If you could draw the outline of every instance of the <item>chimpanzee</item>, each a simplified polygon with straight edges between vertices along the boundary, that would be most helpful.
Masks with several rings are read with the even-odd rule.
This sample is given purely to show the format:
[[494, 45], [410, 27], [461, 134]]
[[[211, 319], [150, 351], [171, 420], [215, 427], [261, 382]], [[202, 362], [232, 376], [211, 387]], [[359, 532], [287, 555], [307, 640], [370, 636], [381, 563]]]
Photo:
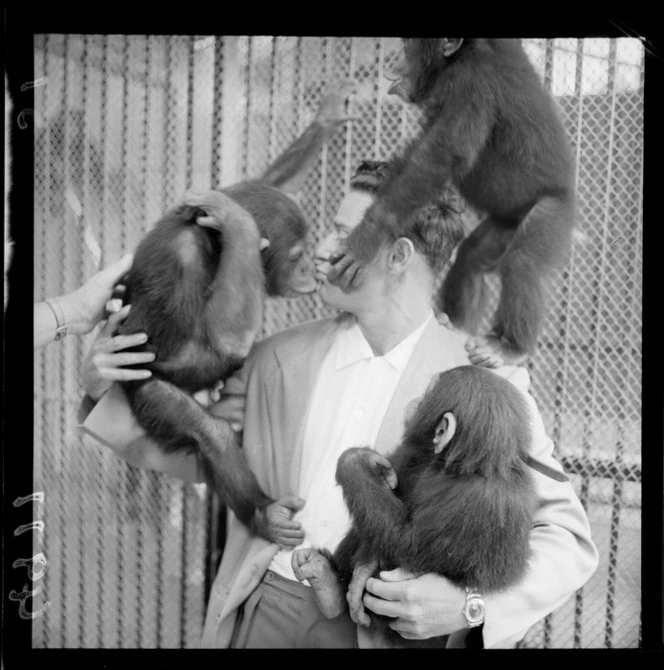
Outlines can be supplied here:
[[[309, 579], [324, 615], [336, 617], [346, 608], [345, 596], [356, 566], [362, 566], [363, 580], [358, 592], [360, 598], [367, 578], [378, 571], [401, 567], [416, 574], [439, 573], [461, 587], [472, 587], [484, 593], [505, 589], [523, 577], [529, 556], [529, 536], [537, 501], [533, 480], [529, 471], [530, 418], [525, 399], [512, 383], [491, 370], [474, 366], [461, 366], [437, 375], [405, 425], [403, 441], [388, 458], [369, 448], [350, 448], [338, 459], [336, 477], [351, 515], [352, 526], [333, 555], [314, 549], [299, 549], [293, 553], [292, 566], [298, 580]], [[399, 646], [435, 646], [440, 640], [408, 641], [387, 627], [385, 618], [371, 614], [371, 629], [389, 644]]]
[[393, 72], [397, 79], [389, 91], [422, 108], [424, 119], [423, 131], [394, 162], [394, 166], [361, 224], [348, 238], [346, 255], [339, 258], [327, 279], [345, 288], [361, 283], [365, 264], [371, 261], [384, 240], [397, 238], [410, 215], [433, 198], [450, 182], [472, 206], [486, 216], [463, 242], [442, 287], [439, 303], [454, 324], [476, 334], [486, 307], [485, 273], [497, 271], [502, 282], [501, 295], [490, 333], [480, 341], [484, 349], [501, 353], [505, 362], [521, 362], [534, 351], [543, 320], [544, 278], [567, 257], [575, 219], [574, 159], [553, 99], [543, 86], [518, 39], [413, 38], [404, 40], [404, 54]]
[[183, 204], [168, 212], [143, 239], [135, 253], [132, 269], [125, 280], [125, 302], [132, 304], [129, 314], [118, 330], [121, 334], [148, 333], [148, 343], [132, 350], [155, 352], [155, 362], [140, 367], [152, 370], [152, 376], [146, 380], [123, 382], [132, 408], [143, 429], [167, 451], [189, 450], [196, 453], [207, 479], [242, 522], [261, 533], [255, 511], [275, 502], [263, 492], [244, 460], [233, 430], [226, 421], [209, 413], [192, 398], [192, 394], [222, 381], [242, 364], [261, 327], [264, 295], [294, 297], [314, 291], [316, 284], [304, 263], [304, 241], [308, 223], [292, 196], [302, 184], [321, 147], [339, 124], [351, 118], [345, 112], [346, 100], [353, 91], [353, 82], [340, 82], [323, 99], [315, 121], [258, 180], [247, 181], [218, 191], [187, 195]]

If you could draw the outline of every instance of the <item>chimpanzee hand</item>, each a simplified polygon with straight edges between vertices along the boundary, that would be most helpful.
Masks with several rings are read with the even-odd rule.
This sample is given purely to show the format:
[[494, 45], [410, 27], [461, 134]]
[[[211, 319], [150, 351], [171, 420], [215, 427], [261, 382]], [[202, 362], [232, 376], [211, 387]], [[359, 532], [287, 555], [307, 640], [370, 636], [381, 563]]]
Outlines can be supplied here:
[[366, 627], [370, 625], [371, 621], [369, 616], [366, 612], [363, 601], [366, 583], [378, 567], [378, 562], [375, 561], [362, 564], [359, 563], [354, 566], [352, 579], [347, 591], [346, 598], [348, 603], [350, 615], [353, 621], [357, 624]]
[[84, 360], [81, 373], [81, 383], [86, 392], [92, 399], [97, 400], [112, 386], [113, 382], [148, 378], [152, 373], [148, 370], [126, 369], [121, 366], [134, 365], [154, 361], [155, 355], [151, 352], [134, 352], [118, 353], [125, 349], [133, 347], [146, 342], [148, 336], [144, 333], [137, 333], [129, 335], [114, 335], [118, 326], [127, 316], [131, 306], [126, 305], [110, 316], [93, 343]]
[[498, 368], [506, 363], [501, 353], [491, 346], [485, 338], [481, 337], [470, 337], [465, 344], [465, 348], [468, 353], [470, 363], [481, 367], [494, 368]]
[[387, 487], [391, 489], [395, 489], [398, 483], [396, 472], [387, 458], [376, 451], [367, 447], [356, 447], [345, 450], [339, 458], [337, 466], [337, 479], [339, 482], [339, 477], [344, 478], [344, 472], [362, 470], [372, 477], [384, 482]]
[[228, 421], [232, 429], [236, 432], [242, 432], [244, 424], [245, 396], [233, 394], [222, 394], [220, 398], [207, 408], [213, 414]]
[[279, 544], [281, 548], [294, 547], [300, 544], [304, 539], [304, 532], [300, 523], [292, 520], [293, 514], [303, 508], [305, 501], [297, 496], [286, 496], [260, 510], [256, 511], [254, 520], [256, 534], [272, 542]]
[[316, 122], [325, 127], [330, 127], [348, 121], [360, 119], [347, 113], [347, 108], [350, 96], [357, 94], [357, 84], [354, 80], [348, 79], [333, 82], [328, 90], [321, 99], [319, 110], [315, 118]]
[[331, 267], [327, 275], [328, 282], [339, 287], [345, 291], [351, 288], [356, 288], [360, 286], [367, 272], [367, 265], [358, 261], [348, 250], [331, 255], [329, 259]]

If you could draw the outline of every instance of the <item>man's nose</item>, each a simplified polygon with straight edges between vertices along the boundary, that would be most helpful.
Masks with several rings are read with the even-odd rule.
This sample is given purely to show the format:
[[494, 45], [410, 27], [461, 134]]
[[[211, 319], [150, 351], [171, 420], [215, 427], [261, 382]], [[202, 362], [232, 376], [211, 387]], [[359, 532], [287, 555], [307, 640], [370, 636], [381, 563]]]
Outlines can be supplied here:
[[329, 235], [323, 239], [316, 248], [315, 253], [315, 259], [326, 261], [334, 250], [333, 235]]

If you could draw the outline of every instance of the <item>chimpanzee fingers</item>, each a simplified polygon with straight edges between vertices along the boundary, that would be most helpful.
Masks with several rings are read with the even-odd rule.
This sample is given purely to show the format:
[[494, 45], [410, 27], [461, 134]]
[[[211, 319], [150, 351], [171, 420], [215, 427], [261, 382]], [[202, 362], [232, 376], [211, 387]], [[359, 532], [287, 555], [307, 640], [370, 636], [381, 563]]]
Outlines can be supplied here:
[[294, 533], [303, 533], [301, 523], [296, 521], [279, 519], [271, 522], [272, 527], [279, 532]]
[[362, 599], [362, 593], [357, 594], [357, 593], [349, 588], [346, 597], [351, 618], [355, 623], [364, 627], [369, 627], [371, 623], [370, 617], [366, 612]]
[[286, 547], [295, 547], [299, 545], [303, 542], [304, 538], [304, 532], [300, 535], [289, 535], [281, 533], [277, 533], [275, 537], [275, 542]]
[[501, 367], [504, 363], [504, 359], [501, 354], [496, 351], [482, 338], [469, 338], [465, 344], [465, 348], [468, 353], [471, 364], [483, 367], [494, 368]]
[[387, 468], [383, 467], [383, 471], [382, 474], [385, 481], [390, 489], [395, 489], [398, 483], [398, 479], [396, 473], [390, 464]]
[[[343, 287], [347, 283], [347, 279], [345, 275], [347, 269], [354, 261], [353, 257], [346, 255], [342, 255], [334, 263], [330, 269], [327, 276], [328, 282], [339, 285]], [[329, 262], [333, 262], [331, 258]], [[334, 258], [336, 258], [335, 254]]]
[[469, 354], [469, 360], [472, 365], [494, 369], [504, 366], [504, 360], [502, 356], [488, 351], [476, 351]]
[[304, 507], [305, 500], [297, 496], [285, 496], [277, 501], [277, 504], [282, 506], [293, 511], [298, 511]]
[[350, 278], [349, 284], [354, 288], [358, 288], [363, 281], [367, 271], [366, 265], [361, 265], [356, 261], [347, 272]]

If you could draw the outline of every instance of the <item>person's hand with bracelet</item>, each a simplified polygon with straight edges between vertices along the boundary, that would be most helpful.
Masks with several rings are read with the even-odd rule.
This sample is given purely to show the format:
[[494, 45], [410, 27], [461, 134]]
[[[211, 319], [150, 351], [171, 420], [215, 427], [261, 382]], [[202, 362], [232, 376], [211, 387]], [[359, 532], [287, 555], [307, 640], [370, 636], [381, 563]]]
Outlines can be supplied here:
[[57, 341], [69, 333], [82, 335], [90, 332], [103, 317], [106, 303], [111, 299], [114, 287], [130, 269], [133, 259], [133, 254], [126, 254], [123, 258], [97, 273], [82, 286], [69, 294], [47, 299], [34, 305], [34, 349], [43, 346], [52, 341]]

